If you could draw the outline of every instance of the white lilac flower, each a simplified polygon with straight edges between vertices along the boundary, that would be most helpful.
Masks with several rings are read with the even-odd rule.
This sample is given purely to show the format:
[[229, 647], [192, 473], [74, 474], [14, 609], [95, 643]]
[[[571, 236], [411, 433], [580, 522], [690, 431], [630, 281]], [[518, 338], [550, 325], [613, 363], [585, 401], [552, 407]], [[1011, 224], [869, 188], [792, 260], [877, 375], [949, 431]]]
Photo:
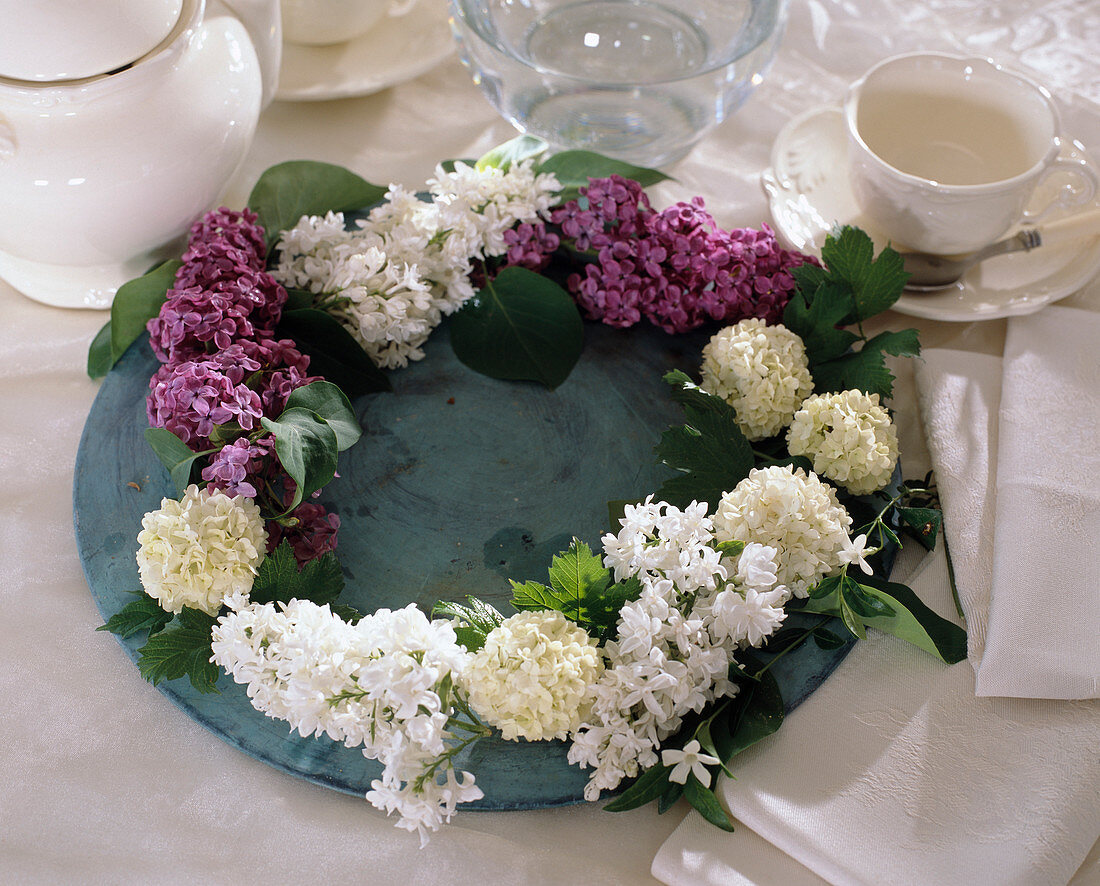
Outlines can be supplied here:
[[709, 771], [706, 767], [720, 762], [716, 757], [702, 752], [701, 746], [698, 740], [692, 739], [681, 749], [667, 749], [662, 751], [661, 762], [666, 766], [673, 766], [672, 770], [669, 774], [669, 780], [681, 784], [686, 783], [689, 773], [694, 775], [705, 788], [710, 786], [711, 776]]
[[504, 233], [516, 224], [547, 216], [559, 185], [553, 175], [535, 174], [530, 161], [512, 167], [506, 174], [498, 169], [479, 170], [459, 163], [451, 174], [439, 168], [428, 184], [433, 198], [425, 201], [398, 184], [391, 184], [385, 200], [351, 230], [346, 230], [342, 213], [330, 213], [323, 217], [304, 217], [280, 240], [279, 259], [273, 274], [282, 284], [316, 293], [378, 364], [387, 369], [424, 357], [421, 347], [444, 316], [454, 313], [475, 292], [469, 280], [475, 260], [505, 253]]
[[534, 173], [533, 159], [512, 165], [506, 172], [493, 166], [481, 170], [460, 161], [455, 163], [453, 171], [447, 173], [440, 165], [436, 168], [434, 178], [427, 180], [428, 187], [437, 203], [461, 207], [466, 215], [474, 220], [480, 240], [477, 250], [469, 254], [478, 258], [502, 255], [507, 249], [503, 235], [517, 224], [547, 218], [561, 186], [553, 174]]
[[758, 440], [773, 436], [787, 426], [803, 400], [812, 393], [813, 386], [803, 342], [797, 335], [781, 325], [768, 326], [761, 319], [749, 318], [716, 333], [704, 348], [701, 370], [702, 388], [707, 392], [724, 400], [734, 408], [739, 425], [749, 440]]
[[897, 432], [886, 409], [879, 404], [879, 394], [867, 394], [858, 390], [848, 390], [838, 393], [812, 396], [805, 400], [794, 416], [787, 435], [788, 450], [793, 455], [803, 455], [812, 459], [814, 471], [842, 486], [855, 495], [868, 494], [884, 487], [889, 481], [897, 463], [899, 453]]
[[220, 491], [210, 493], [191, 484], [180, 501], [164, 498], [159, 509], [145, 514], [138, 538], [137, 562], [143, 588], [167, 612], [180, 612], [185, 605], [215, 615], [226, 600], [248, 594], [266, 546], [267, 536], [259, 510], [252, 500], [241, 496], [231, 497]]
[[486, 722], [499, 728], [504, 738], [510, 740], [521, 738], [533, 741], [554, 738], [562, 739], [577, 728], [592, 706], [592, 689], [604, 667], [595, 640], [558, 611], [520, 612], [506, 619], [488, 634], [481, 649], [474, 654], [463, 676], [472, 709]]
[[786, 466], [771, 466], [755, 469], [731, 491], [724, 494], [712, 519], [718, 541], [736, 540], [766, 544], [777, 548], [777, 580], [798, 597], [805, 597], [810, 587], [823, 577], [837, 571], [841, 565], [840, 554], [851, 546], [848, 533], [852, 520], [838, 500], [834, 489], [813, 474]]
[[[776, 549], [753, 543], [746, 545], [739, 556], [724, 563], [710, 543], [714, 540], [709, 522], [695, 505], [685, 511], [649, 499], [641, 505], [625, 509], [621, 533], [604, 537], [606, 565], [615, 567], [617, 580], [636, 576], [643, 586], [639, 597], [620, 608], [616, 638], [605, 644], [606, 667], [595, 689], [591, 713], [574, 733], [567, 759], [593, 770], [584, 795], [591, 800], [657, 762], [661, 742], [680, 728], [687, 713], [700, 711], [714, 699], [735, 695], [739, 687], [728, 679], [731, 656], [741, 645], [758, 644], [782, 621], [786, 588], [777, 585]], [[665, 575], [665, 569], [678, 576], [679, 582]], [[734, 613], [733, 598], [741, 603]]]
[[374, 782], [366, 798], [383, 811], [399, 813], [398, 827], [419, 832], [422, 842], [452, 816], [456, 805], [482, 796], [468, 773], [456, 776], [449, 753], [452, 690], [443, 689], [458, 680], [470, 657], [459, 644], [449, 621], [430, 621], [413, 605], [394, 611], [381, 609], [351, 626], [328, 609], [303, 599], [284, 604], [253, 604], [223, 616], [212, 630], [213, 661], [244, 685], [253, 706], [269, 716], [285, 720], [304, 737], [325, 734], [349, 747], [361, 746], [365, 756], [383, 763], [382, 778]]
[[874, 571], [865, 559], [867, 540], [867, 534], [860, 534], [855, 539], [851, 539], [848, 545], [838, 553], [841, 565], [856, 565], [866, 574], [871, 575]]
[[631, 575], [670, 579], [683, 591], [689, 592], [702, 587], [713, 589], [717, 580], [726, 577], [720, 554], [708, 544], [713, 538], [712, 524], [707, 515], [707, 504], [693, 502], [684, 510], [674, 508], [663, 502], [654, 503], [650, 495], [642, 505], [627, 505], [620, 523], [622, 527], [617, 535], [607, 534], [602, 540], [605, 552], [604, 565], [613, 568], [617, 582]]
[[733, 589], [727, 589], [717, 595], [710, 609], [713, 617], [712, 632], [735, 643], [744, 643], [750, 646], [757, 646], [780, 626], [786, 615], [783, 605], [787, 596], [786, 589], [781, 586], [775, 590], [761, 592], [749, 587], [741, 593]]

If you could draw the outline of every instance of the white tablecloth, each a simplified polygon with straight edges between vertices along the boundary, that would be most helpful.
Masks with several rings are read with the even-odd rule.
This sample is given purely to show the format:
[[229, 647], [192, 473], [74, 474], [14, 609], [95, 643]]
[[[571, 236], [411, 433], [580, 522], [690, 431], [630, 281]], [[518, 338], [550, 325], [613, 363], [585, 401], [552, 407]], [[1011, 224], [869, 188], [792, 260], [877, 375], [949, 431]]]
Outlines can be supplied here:
[[[203, 730], [142, 679], [112, 636], [94, 630], [101, 622], [81, 573], [72, 531], [71, 490], [78, 437], [98, 386], [83, 374], [86, 349], [104, 315], [47, 308], [0, 284], [0, 640], [0, 883], [225, 883], [318, 881], [328, 883], [651, 883], [650, 866], [656, 851], [687, 812], [683, 804], [661, 817], [652, 807], [616, 816], [591, 805], [526, 813], [463, 813], [423, 850], [365, 802], [300, 781], [252, 760]], [[795, 0], [785, 42], [770, 76], [742, 110], [673, 171], [679, 182], [661, 187], [656, 204], [701, 193], [720, 224], [757, 225], [769, 218], [757, 174], [767, 165], [771, 143], [785, 121], [806, 109], [838, 100], [846, 83], [879, 58], [911, 48], [964, 48], [1033, 67], [1066, 104], [1066, 119], [1076, 135], [1100, 153], [1100, 10], [1094, 0], [984, 2], [980, 0], [934, 0], [921, 4], [879, 0]], [[511, 135], [453, 58], [420, 79], [369, 97], [316, 104], [275, 103], [265, 113], [253, 148], [226, 201], [239, 206], [259, 172], [281, 159], [308, 158], [344, 163], [375, 182], [421, 183], [439, 158], [473, 156]], [[925, 344], [1001, 354], [1004, 322], [945, 324], [891, 316], [889, 323], [919, 326]], [[792, 861], [742, 827], [750, 883], [793, 882]], [[897, 405], [905, 452], [924, 453], [910, 372], [905, 372]], [[1067, 302], [1100, 310], [1100, 286], [1095, 282]], [[1100, 862], [1095, 851], [1074, 883], [1100, 883]]]

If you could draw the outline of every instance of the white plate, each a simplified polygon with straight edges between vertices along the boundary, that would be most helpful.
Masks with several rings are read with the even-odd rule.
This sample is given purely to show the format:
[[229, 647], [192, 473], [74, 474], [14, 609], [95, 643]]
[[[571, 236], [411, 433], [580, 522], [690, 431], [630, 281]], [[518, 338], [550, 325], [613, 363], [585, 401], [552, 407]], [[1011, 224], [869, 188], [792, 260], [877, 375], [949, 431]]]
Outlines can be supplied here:
[[313, 101], [366, 95], [414, 78], [436, 66], [454, 51], [454, 41], [450, 29], [445, 5], [438, 0], [420, 0], [407, 15], [383, 19], [364, 35], [349, 42], [327, 46], [312, 46], [284, 43], [276, 100]]
[[[812, 111], [792, 120], [778, 135], [772, 153], [772, 168], [762, 173], [762, 183], [768, 195], [776, 231], [794, 248], [818, 255], [827, 233], [837, 224], [850, 224], [865, 229], [880, 250], [888, 242], [861, 213], [854, 200], [848, 181], [846, 133], [840, 109], [831, 107]], [[918, 317], [961, 322], [1028, 314], [1081, 288], [1100, 271], [1100, 236], [993, 258], [973, 268], [953, 287], [930, 294], [905, 293], [893, 307], [898, 312]], [[1085, 151], [1070, 144], [1063, 150], [1063, 156], [1082, 157]], [[1052, 178], [1050, 187], [1059, 184]]]

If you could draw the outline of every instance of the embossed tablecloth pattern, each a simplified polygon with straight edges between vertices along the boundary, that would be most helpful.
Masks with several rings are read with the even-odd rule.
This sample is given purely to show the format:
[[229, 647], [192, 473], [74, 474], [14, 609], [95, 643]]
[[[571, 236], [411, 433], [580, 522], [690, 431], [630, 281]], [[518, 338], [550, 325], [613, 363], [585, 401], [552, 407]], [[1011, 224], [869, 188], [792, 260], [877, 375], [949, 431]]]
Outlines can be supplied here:
[[[566, 882], [653, 883], [649, 867], [660, 845], [685, 815], [683, 805], [661, 818], [650, 808], [615, 816], [591, 806], [536, 812], [463, 815], [424, 850], [364, 802], [300, 782], [253, 761], [208, 734], [143, 682], [113, 637], [93, 631], [100, 621], [80, 572], [71, 525], [70, 493], [76, 444], [97, 386], [83, 375], [85, 349], [104, 318], [98, 314], [58, 311], [27, 301], [0, 282], [0, 481], [0, 701], [0, 881], [16, 883], [221, 883], [319, 881], [329, 883], [553, 884]], [[678, 181], [660, 187], [654, 203], [703, 194], [720, 224], [757, 225], [768, 218], [758, 179], [780, 127], [795, 114], [838, 100], [846, 83], [887, 54], [922, 47], [1001, 53], [1038, 71], [1062, 99], [1066, 125], [1092, 146], [1100, 145], [1100, 75], [1096, 61], [1100, 24], [1094, 0], [900, 2], [896, 0], [794, 0], [788, 36], [770, 76], [746, 106], [673, 171]], [[482, 98], [453, 58], [415, 81], [366, 98], [304, 105], [276, 103], [263, 114], [257, 139], [226, 201], [239, 206], [259, 172], [277, 161], [306, 157], [346, 164], [373, 181], [421, 182], [441, 158], [472, 156], [514, 134]], [[724, 883], [821, 882], [782, 854], [743, 826], [735, 836], [741, 868], [716, 872]], [[919, 321], [926, 344], [1001, 354], [1004, 323], [945, 325]], [[907, 452], [922, 444], [912, 387], [902, 388], [898, 418]], [[1099, 883], [1095, 858], [1076, 882]], [[698, 870], [690, 882], [707, 882]]]

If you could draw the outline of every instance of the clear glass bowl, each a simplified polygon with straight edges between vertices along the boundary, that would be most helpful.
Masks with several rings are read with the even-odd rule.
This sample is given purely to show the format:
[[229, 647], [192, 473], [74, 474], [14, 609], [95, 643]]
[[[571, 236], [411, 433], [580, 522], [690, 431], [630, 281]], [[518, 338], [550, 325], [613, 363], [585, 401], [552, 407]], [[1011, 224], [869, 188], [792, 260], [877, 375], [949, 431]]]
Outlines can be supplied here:
[[682, 158], [700, 138], [734, 112], [760, 82], [773, 57], [785, 23], [787, 0], [502, 0], [451, 0], [451, 23], [463, 62], [492, 105], [520, 130], [540, 137], [557, 147], [593, 150], [639, 165], [661, 166]]

